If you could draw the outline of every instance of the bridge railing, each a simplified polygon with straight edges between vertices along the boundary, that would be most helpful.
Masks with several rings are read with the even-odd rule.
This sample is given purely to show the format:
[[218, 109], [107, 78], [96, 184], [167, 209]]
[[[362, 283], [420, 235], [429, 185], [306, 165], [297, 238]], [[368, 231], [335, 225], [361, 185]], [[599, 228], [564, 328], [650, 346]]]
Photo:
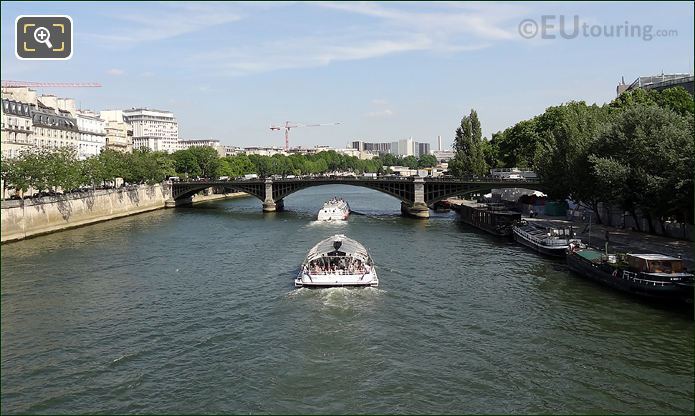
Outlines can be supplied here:
[[501, 182], [513, 184], [518, 182], [525, 183], [531, 182], [532, 183], [540, 183], [539, 179], [505, 179], [495, 178], [491, 176], [486, 176], [478, 177], [474, 176], [456, 177], [446, 176], [448, 177], [424, 177], [425, 181], [430, 182], [482, 182], [480, 183], [493, 182], [497, 183]]
[[382, 176], [380, 177], [364, 177], [360, 176], [352, 177], [337, 176], [333, 177], [326, 176], [322, 177], [306, 177], [274, 179], [273, 178], [273, 182], [285, 182], [308, 181], [320, 182], [323, 181], [331, 181], [352, 182], [371, 181], [388, 180], [393, 181], [411, 181], [413, 177], [401, 177], [397, 176], [387, 177]]
[[[382, 176], [376, 177], [358, 176], [354, 177], [336, 176], [320, 176], [316, 177], [305, 177], [272, 179], [273, 183], [308, 181], [314, 182], [331, 181], [350, 182], [373, 181], [401, 181], [405, 182], [412, 181], [418, 176]], [[419, 177], [428, 182], [493, 182], [498, 183], [502, 182], [511, 184], [520, 183], [540, 183], [540, 179], [530, 179], [526, 178], [512, 179], [502, 179], [489, 176], [475, 176], [455, 177], [449, 176], [443, 177]], [[241, 179], [219, 180], [210, 179], [188, 180], [172, 182], [174, 184], [205, 184], [244, 183], [263, 182], [268, 178], [254, 178], [252, 179]]]

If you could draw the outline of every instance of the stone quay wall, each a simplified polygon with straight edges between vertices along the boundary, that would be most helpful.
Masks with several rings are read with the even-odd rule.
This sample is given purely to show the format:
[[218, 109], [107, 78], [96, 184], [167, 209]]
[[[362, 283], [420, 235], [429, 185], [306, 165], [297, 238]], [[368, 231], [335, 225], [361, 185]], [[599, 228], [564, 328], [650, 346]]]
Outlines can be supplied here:
[[51, 197], [20, 200], [12, 200], [2, 201], [0, 206], [1, 228], [1, 242], [5, 242], [23, 239], [29, 237], [65, 229], [122, 217], [166, 207], [164, 202], [170, 197], [171, 191], [170, 185], [164, 184], [156, 184], [106, 190], [98, 190]]

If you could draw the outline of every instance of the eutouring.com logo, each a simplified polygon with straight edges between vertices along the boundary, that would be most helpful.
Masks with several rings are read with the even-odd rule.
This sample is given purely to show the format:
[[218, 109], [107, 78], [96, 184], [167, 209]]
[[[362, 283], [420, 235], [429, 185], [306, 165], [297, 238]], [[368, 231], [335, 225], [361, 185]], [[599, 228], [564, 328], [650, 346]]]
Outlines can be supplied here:
[[525, 39], [539, 38], [544, 39], [574, 39], [582, 37], [587, 38], [635, 38], [650, 42], [654, 37], [678, 37], [678, 31], [674, 29], [656, 29], [651, 25], [637, 25], [626, 21], [622, 24], [592, 24], [585, 22], [581, 22], [578, 15], [571, 16], [557, 15], [544, 15], [537, 19], [523, 19], [518, 26], [518, 33]]

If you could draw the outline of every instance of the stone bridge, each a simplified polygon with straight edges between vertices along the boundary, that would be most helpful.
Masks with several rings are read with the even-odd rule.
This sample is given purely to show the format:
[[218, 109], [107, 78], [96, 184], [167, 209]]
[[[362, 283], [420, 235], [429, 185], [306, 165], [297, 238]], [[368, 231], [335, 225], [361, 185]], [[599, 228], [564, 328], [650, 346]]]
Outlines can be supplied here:
[[419, 218], [429, 218], [428, 206], [436, 202], [451, 196], [487, 192], [494, 188], [525, 188], [543, 191], [541, 182], [530, 180], [503, 180], [488, 178], [438, 178], [406, 177], [380, 177], [376, 178], [352, 177], [315, 177], [313, 178], [235, 180], [225, 181], [177, 182], [172, 184], [172, 198], [167, 201], [167, 208], [189, 203], [193, 195], [209, 187], [214, 187], [237, 192], [245, 192], [261, 200], [265, 212], [283, 210], [285, 197], [295, 192], [309, 187], [325, 185], [349, 185], [370, 188], [391, 195], [401, 201], [401, 209], [404, 214]]

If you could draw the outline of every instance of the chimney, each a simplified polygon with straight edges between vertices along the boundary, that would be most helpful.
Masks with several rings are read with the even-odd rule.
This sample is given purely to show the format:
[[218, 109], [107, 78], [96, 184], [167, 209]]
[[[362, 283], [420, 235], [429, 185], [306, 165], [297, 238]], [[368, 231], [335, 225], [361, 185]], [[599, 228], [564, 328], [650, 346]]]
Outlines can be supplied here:
[[439, 135], [437, 136], [438, 144], [438, 150], [441, 151], [442, 151], [442, 143], [441, 136]]

